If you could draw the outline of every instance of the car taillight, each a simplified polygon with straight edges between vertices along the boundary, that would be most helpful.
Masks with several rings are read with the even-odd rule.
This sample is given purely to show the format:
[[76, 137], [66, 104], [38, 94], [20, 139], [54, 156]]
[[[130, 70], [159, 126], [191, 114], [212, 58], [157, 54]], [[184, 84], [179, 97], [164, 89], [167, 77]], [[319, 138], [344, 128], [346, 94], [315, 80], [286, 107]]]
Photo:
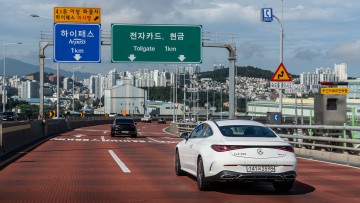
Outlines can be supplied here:
[[222, 152], [234, 150], [240, 149], [242, 148], [241, 146], [231, 145], [213, 145], [210, 147], [214, 150], [218, 152]]
[[294, 148], [291, 146], [279, 146], [274, 148], [276, 148], [276, 149], [285, 151], [290, 152], [294, 153], [292, 152], [294, 152]]

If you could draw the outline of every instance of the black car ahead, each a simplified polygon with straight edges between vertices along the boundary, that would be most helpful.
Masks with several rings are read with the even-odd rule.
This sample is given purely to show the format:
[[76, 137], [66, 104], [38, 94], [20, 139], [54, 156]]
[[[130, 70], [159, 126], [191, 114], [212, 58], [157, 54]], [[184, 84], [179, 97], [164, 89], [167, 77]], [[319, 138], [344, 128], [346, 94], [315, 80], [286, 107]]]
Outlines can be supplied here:
[[6, 121], [11, 121], [18, 120], [18, 116], [17, 113], [13, 112], [3, 112], [1, 116], [1, 120]]
[[159, 118], [158, 121], [158, 123], [166, 124], [166, 122], [165, 118]]
[[137, 129], [136, 124], [132, 118], [116, 118], [111, 126], [111, 135], [112, 137], [118, 134], [132, 135], [130, 136], [132, 137], [137, 137]]

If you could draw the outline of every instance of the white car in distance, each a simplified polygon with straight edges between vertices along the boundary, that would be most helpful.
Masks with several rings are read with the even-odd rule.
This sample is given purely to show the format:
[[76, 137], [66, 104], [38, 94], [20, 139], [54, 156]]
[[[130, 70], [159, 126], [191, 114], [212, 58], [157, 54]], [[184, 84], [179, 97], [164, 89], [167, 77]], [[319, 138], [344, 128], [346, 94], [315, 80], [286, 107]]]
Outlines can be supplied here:
[[273, 131], [265, 125], [255, 121], [245, 120], [209, 120], [198, 125], [191, 133], [184, 133], [180, 136], [185, 139], [176, 145], [175, 156], [175, 169], [176, 175], [184, 175], [186, 172], [196, 177], [199, 190], [207, 190], [213, 182], [241, 181], [244, 182], [272, 182], [274, 187], [278, 191], [287, 191], [291, 189], [297, 176], [296, 170], [297, 162], [293, 147], [282, 139]]

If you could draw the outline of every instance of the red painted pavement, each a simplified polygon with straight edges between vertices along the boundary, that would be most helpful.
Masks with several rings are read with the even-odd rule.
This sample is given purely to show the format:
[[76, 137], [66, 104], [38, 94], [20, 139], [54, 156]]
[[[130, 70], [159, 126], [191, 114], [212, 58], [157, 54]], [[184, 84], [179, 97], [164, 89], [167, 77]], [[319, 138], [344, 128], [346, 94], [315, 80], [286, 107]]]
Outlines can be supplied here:
[[[217, 184], [211, 191], [203, 192], [198, 191], [195, 179], [190, 176], [177, 177], [174, 172], [173, 160], [174, 148], [176, 144], [180, 139], [173, 135], [164, 133], [162, 129], [169, 125], [149, 123], [138, 123], [139, 133], [139, 138], [132, 138], [124, 136], [110, 137], [109, 131], [110, 125], [88, 127], [66, 132], [44, 143], [0, 171], [0, 202], [7, 202], [264, 202], [268, 203], [291, 202], [360, 202], [360, 169], [318, 162], [310, 160], [299, 159], [297, 180], [292, 190], [286, 193], [276, 193], [270, 183], [261, 184], [241, 183]], [[125, 173], [114, 160], [108, 151], [112, 150], [131, 172]]]

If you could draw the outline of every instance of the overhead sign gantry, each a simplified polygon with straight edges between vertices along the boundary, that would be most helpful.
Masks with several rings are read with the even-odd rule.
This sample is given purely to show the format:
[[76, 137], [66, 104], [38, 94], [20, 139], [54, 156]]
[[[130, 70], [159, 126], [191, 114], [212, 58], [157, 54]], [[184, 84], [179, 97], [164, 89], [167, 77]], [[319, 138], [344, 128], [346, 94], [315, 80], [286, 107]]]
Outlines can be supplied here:
[[112, 24], [111, 27], [112, 62], [145, 62], [168, 63], [202, 63], [202, 25], [144, 25], [122, 24]]

